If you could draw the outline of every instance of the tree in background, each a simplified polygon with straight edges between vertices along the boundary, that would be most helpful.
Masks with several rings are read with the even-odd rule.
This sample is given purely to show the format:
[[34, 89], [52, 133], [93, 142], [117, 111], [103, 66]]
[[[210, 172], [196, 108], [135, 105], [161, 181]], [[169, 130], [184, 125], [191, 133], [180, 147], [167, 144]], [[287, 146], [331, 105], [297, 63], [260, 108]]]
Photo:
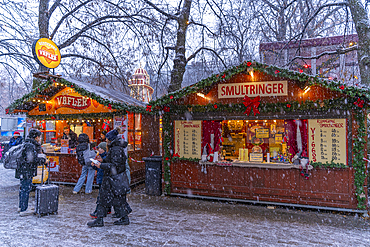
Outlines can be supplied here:
[[62, 56], [62, 63], [56, 71], [72, 77], [89, 80], [93, 83], [119, 90], [125, 88], [133, 70], [141, 61], [145, 61], [145, 66], [151, 69], [152, 85], [160, 94], [180, 89], [183, 85], [184, 75], [187, 76], [185, 84], [194, 83], [200, 79], [248, 59], [258, 59], [258, 46], [260, 41], [298, 41], [305, 38], [319, 37], [349, 33], [352, 17], [359, 37], [359, 59], [362, 81], [368, 82], [367, 67], [369, 54], [368, 37], [368, 19], [366, 10], [359, 1], [351, 0], [333, 3], [329, 1], [307, 0], [261, 0], [208, 0], [204, 1], [196, 0], [161, 1], [85, 0], [74, 1], [70, 0], [32, 0], [20, 1], [0, 0], [0, 11], [5, 14], [0, 16], [0, 65], [8, 71], [13, 71], [22, 81], [26, 90], [30, 90], [31, 84], [28, 78], [31, 73], [44, 70], [31, 57], [31, 49], [33, 41], [41, 37], [49, 37], [59, 46]]

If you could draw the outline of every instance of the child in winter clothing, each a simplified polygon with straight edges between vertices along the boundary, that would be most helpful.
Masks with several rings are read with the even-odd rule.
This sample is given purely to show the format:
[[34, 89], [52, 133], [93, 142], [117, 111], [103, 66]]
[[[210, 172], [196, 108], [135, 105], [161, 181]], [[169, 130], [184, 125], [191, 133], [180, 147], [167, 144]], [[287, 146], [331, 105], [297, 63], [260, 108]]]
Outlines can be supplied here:
[[[99, 155], [102, 159], [105, 159], [107, 154], [106, 151], [107, 143], [105, 142], [101, 142], [98, 146], [97, 151], [98, 149]], [[104, 170], [103, 170], [99, 168], [94, 167], [92, 168], [97, 169], [97, 173], [96, 182], [99, 186], [99, 190], [100, 192], [100, 188], [103, 178], [104, 174]], [[97, 218], [96, 213], [97, 215], [97, 210], [98, 206], [97, 204], [95, 211], [89, 215], [93, 218]], [[98, 193], [97, 202], [98, 204], [99, 199], [99, 195]], [[110, 210], [109, 209], [108, 214], [110, 214]]]
[[[101, 142], [98, 146], [97, 151], [98, 149], [99, 154], [102, 159], [105, 159], [106, 155], [106, 149], [107, 145], [106, 142]], [[99, 185], [101, 185], [104, 173], [103, 169], [97, 168], [97, 172], [96, 183]]]

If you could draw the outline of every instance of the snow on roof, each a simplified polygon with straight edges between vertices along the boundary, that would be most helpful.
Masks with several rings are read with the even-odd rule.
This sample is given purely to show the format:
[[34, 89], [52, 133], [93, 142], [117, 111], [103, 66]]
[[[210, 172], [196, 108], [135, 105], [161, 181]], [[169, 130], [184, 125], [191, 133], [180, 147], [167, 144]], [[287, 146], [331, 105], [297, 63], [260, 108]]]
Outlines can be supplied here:
[[122, 92], [116, 90], [104, 88], [99, 86], [86, 83], [69, 78], [64, 79], [88, 91], [92, 92], [101, 97], [108, 100], [114, 101], [118, 103], [123, 103], [125, 104], [139, 106], [144, 107], [148, 104], [147, 103], [137, 100]]

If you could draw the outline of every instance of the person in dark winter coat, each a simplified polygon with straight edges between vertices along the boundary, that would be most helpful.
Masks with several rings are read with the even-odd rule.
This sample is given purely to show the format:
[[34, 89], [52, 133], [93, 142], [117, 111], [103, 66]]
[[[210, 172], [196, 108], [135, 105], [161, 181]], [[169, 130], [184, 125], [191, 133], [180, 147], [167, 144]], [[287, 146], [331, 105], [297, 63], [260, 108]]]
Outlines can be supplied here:
[[86, 177], [87, 177], [85, 188], [85, 194], [89, 194], [92, 193], [92, 187], [94, 179], [95, 174], [95, 170], [94, 169], [90, 164], [86, 164], [84, 158], [84, 151], [89, 149], [90, 148], [89, 143], [89, 138], [87, 134], [83, 133], [79, 135], [78, 140], [79, 143], [76, 148], [77, 159], [79, 164], [82, 165], [82, 171], [79, 179], [73, 190], [73, 193], [76, 194], [79, 192], [83, 185], [85, 181]]
[[126, 194], [116, 196], [113, 191], [109, 182], [108, 177], [111, 176], [111, 171], [112, 167], [116, 168], [118, 174], [125, 172], [126, 157], [124, 148], [128, 145], [126, 141], [123, 145], [118, 137], [118, 133], [117, 129], [111, 130], [113, 131], [108, 132], [106, 136], [108, 145], [108, 151], [107, 156], [104, 160], [100, 158], [96, 158], [101, 161], [93, 165], [104, 170], [104, 174], [102, 183], [100, 188], [99, 195], [98, 207], [97, 212], [97, 219], [86, 224], [90, 227], [100, 227], [104, 226], [103, 217], [105, 217], [109, 209], [113, 206], [115, 212], [120, 219], [114, 222], [115, 225], [128, 225], [129, 223], [128, 212], [125, 206], [126, 202]]
[[77, 134], [72, 131], [68, 126], [65, 126], [63, 130], [63, 134], [62, 139], [68, 139], [69, 141], [69, 148], [75, 148], [77, 146], [78, 142]]
[[42, 152], [40, 141], [41, 141], [41, 132], [36, 129], [31, 129], [29, 133], [28, 137], [25, 141], [24, 147], [22, 151], [21, 161], [19, 166], [16, 170], [15, 174], [15, 178], [20, 179], [19, 200], [19, 208], [20, 216], [24, 216], [34, 212], [28, 210], [27, 212], [28, 206], [29, 194], [31, 190], [32, 180], [34, 176], [37, 176], [37, 166], [47, 163], [46, 156]]
[[16, 131], [13, 133], [13, 137], [10, 140], [8, 146], [10, 148], [14, 146], [16, 146], [20, 144], [22, 144], [23, 140], [24, 139], [20, 136], [20, 132]]

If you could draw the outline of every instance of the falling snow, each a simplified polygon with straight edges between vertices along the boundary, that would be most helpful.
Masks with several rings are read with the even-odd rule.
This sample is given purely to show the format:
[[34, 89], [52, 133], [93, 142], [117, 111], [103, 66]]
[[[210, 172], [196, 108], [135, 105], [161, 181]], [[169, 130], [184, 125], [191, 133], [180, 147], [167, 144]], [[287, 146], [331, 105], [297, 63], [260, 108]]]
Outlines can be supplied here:
[[[130, 226], [117, 226], [112, 224], [114, 220], [111, 215], [105, 218], [105, 226], [101, 228], [87, 228], [86, 223], [92, 219], [88, 215], [94, 210], [97, 193], [95, 189], [92, 195], [78, 194], [73, 196], [72, 192], [73, 186], [60, 186], [59, 209], [59, 214], [40, 217], [35, 216], [19, 217], [17, 210], [19, 181], [14, 178], [14, 170], [6, 170], [0, 163], [0, 205], [2, 209], [0, 215], [0, 246], [150, 246], [370, 246], [370, 241], [368, 237], [370, 229], [369, 222], [358, 215], [348, 215], [330, 212], [304, 211], [297, 209], [268, 207], [261, 205], [254, 205], [203, 200], [196, 200], [178, 197], [150, 196], [144, 194], [144, 185], [138, 185], [127, 198], [134, 211], [130, 214]], [[31, 193], [30, 204], [34, 206], [34, 193]], [[187, 191], [191, 195], [193, 191]]]

